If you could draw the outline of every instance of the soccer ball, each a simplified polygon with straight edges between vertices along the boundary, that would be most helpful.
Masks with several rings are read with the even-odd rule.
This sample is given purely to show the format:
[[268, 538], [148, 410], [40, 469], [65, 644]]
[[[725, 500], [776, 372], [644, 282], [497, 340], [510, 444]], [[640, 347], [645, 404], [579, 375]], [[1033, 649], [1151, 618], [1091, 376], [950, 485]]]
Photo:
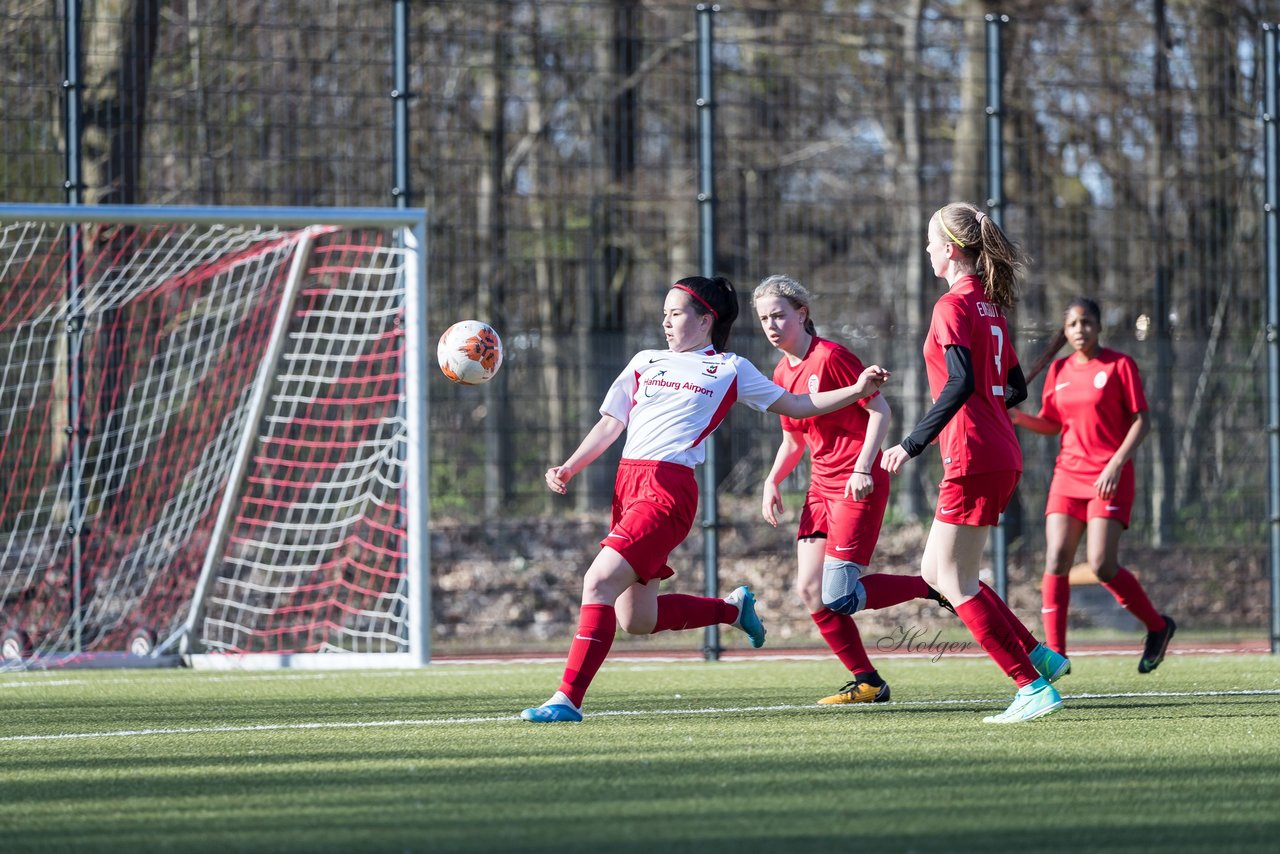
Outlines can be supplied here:
[[498, 372], [503, 360], [503, 350], [501, 341], [495, 330], [487, 324], [476, 320], [464, 320], [454, 324], [445, 331], [439, 340], [437, 351], [438, 362], [441, 370], [447, 378], [459, 384], [476, 385], [489, 381]]

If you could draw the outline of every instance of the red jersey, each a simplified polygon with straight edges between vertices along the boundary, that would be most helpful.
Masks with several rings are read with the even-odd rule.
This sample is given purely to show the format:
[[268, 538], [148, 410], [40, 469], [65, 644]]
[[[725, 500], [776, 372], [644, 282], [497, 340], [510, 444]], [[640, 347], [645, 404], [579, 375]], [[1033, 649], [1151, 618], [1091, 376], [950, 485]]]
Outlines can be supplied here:
[[981, 280], [975, 276], [966, 276], [957, 281], [936, 303], [923, 349], [931, 395], [935, 401], [946, 383], [948, 375], [945, 359], [945, 348], [952, 345], [967, 347], [971, 353], [975, 390], [941, 431], [939, 439], [946, 479], [985, 472], [1022, 470], [1021, 449], [1005, 407], [1005, 388], [1010, 368], [1018, 363], [1003, 312], [999, 306], [987, 300]]
[[[865, 405], [868, 398], [824, 415], [799, 420], [780, 415], [783, 431], [803, 434], [811, 459], [811, 488], [822, 495], [840, 497], [863, 449], [869, 418]], [[864, 369], [863, 363], [848, 349], [836, 343], [814, 336], [802, 361], [793, 366], [785, 355], [773, 371], [773, 382], [794, 394], [805, 394], [841, 388], [855, 383]], [[888, 476], [879, 465], [879, 450], [870, 466], [877, 489], [888, 489]]]
[[[1077, 361], [1075, 354], [1053, 361], [1047, 373], [1042, 394], [1041, 417], [1062, 425], [1060, 452], [1056, 462], [1055, 483], [1067, 487], [1063, 494], [1072, 497], [1092, 498], [1096, 495], [1095, 480], [1123, 442], [1137, 413], [1149, 408], [1136, 364], [1128, 355], [1102, 347], [1095, 357], [1082, 363]], [[1132, 459], [1124, 468], [1132, 469]]]

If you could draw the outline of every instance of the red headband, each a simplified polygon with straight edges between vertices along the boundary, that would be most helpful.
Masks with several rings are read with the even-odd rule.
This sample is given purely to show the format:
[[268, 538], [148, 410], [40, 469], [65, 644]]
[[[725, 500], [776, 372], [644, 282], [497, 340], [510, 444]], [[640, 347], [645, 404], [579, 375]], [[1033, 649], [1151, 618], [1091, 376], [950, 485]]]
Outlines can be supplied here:
[[671, 287], [679, 289], [687, 293], [710, 312], [717, 321], [720, 319], [718, 313], [707, 301], [702, 298], [686, 285], [676, 283]]

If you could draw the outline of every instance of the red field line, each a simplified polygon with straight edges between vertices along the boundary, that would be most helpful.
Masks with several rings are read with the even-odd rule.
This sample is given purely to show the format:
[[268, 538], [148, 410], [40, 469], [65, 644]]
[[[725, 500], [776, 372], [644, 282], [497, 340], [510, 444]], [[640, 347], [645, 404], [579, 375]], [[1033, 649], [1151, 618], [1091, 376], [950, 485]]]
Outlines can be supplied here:
[[[432, 653], [432, 664], [523, 663], [555, 663], [564, 661], [564, 653], [544, 650], [533, 651], [507, 650], [470, 653]], [[1265, 638], [1249, 639], [1175, 642], [1167, 652], [1168, 656], [1193, 655], [1256, 655], [1270, 653], [1269, 641]], [[813, 647], [790, 647], [792, 648], [742, 649], [722, 650], [720, 660], [814, 660], [835, 659], [829, 651]], [[632, 661], [699, 661], [703, 659], [703, 651], [692, 649], [615, 649], [611, 651], [607, 662]], [[1134, 643], [1122, 644], [1115, 642], [1072, 645], [1070, 657], [1139, 656], [1141, 652], [1141, 640], [1135, 639]], [[938, 655], [937, 650], [921, 649], [917, 651], [875, 652], [876, 660], [931, 659]], [[943, 651], [942, 658], [980, 658], [986, 655], [975, 646], [965, 651]]]

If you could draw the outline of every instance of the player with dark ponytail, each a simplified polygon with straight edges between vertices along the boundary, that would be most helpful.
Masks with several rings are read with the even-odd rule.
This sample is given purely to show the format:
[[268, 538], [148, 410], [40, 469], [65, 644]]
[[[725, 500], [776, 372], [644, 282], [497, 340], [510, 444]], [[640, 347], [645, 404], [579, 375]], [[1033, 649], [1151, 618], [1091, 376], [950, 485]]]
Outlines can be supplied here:
[[799, 419], [827, 413], [874, 394], [889, 374], [877, 365], [866, 368], [850, 386], [808, 394], [791, 394], [762, 375], [750, 362], [725, 349], [739, 309], [736, 292], [727, 278], [683, 277], [668, 289], [664, 302], [662, 326], [668, 349], [646, 349], [633, 357], [612, 384], [600, 409], [601, 418], [568, 459], [546, 470], [545, 481], [550, 490], [564, 495], [572, 478], [604, 452], [625, 431], [627, 436], [616, 478], [611, 526], [584, 578], [581, 609], [560, 686], [544, 704], [521, 711], [522, 719], [537, 723], [581, 721], [585, 693], [611, 647], [618, 626], [634, 635], [697, 628], [723, 623], [742, 629], [756, 648], [764, 644], [766, 631], [755, 610], [755, 598], [747, 587], [739, 587], [724, 599], [680, 594], [659, 595], [657, 582], [674, 574], [667, 561], [671, 551], [684, 540], [692, 526], [699, 498], [693, 468], [705, 459], [704, 440], [718, 427], [733, 402]]
[[710, 278], [695, 276], [681, 279], [671, 287], [683, 290], [693, 296], [701, 308], [705, 306], [712, 314], [713, 322], [710, 333], [711, 343], [715, 350], [722, 353], [728, 351], [728, 341], [731, 329], [739, 314], [738, 298], [733, 285], [727, 278], [720, 276]]
[[[1096, 577], [1118, 602], [1146, 625], [1147, 635], [1138, 671], [1148, 673], [1160, 665], [1176, 628], [1174, 621], [1154, 608], [1138, 578], [1118, 563], [1119, 536], [1128, 527], [1135, 494], [1133, 455], [1150, 430], [1145, 393], [1135, 361], [1125, 354], [1100, 346], [1101, 310], [1094, 300], [1079, 296], [1068, 304], [1058, 336], [1075, 351], [1051, 364], [1044, 383], [1040, 413], [1035, 417], [1011, 410], [1014, 425], [1044, 435], [1061, 435], [1061, 444], [1045, 509], [1046, 558], [1042, 587], [1042, 615], [1047, 644], [1065, 656], [1070, 587], [1069, 572], [1082, 537], [1086, 538], [1087, 559]], [[1062, 345], [1055, 340], [1046, 350], [1052, 357]]]

